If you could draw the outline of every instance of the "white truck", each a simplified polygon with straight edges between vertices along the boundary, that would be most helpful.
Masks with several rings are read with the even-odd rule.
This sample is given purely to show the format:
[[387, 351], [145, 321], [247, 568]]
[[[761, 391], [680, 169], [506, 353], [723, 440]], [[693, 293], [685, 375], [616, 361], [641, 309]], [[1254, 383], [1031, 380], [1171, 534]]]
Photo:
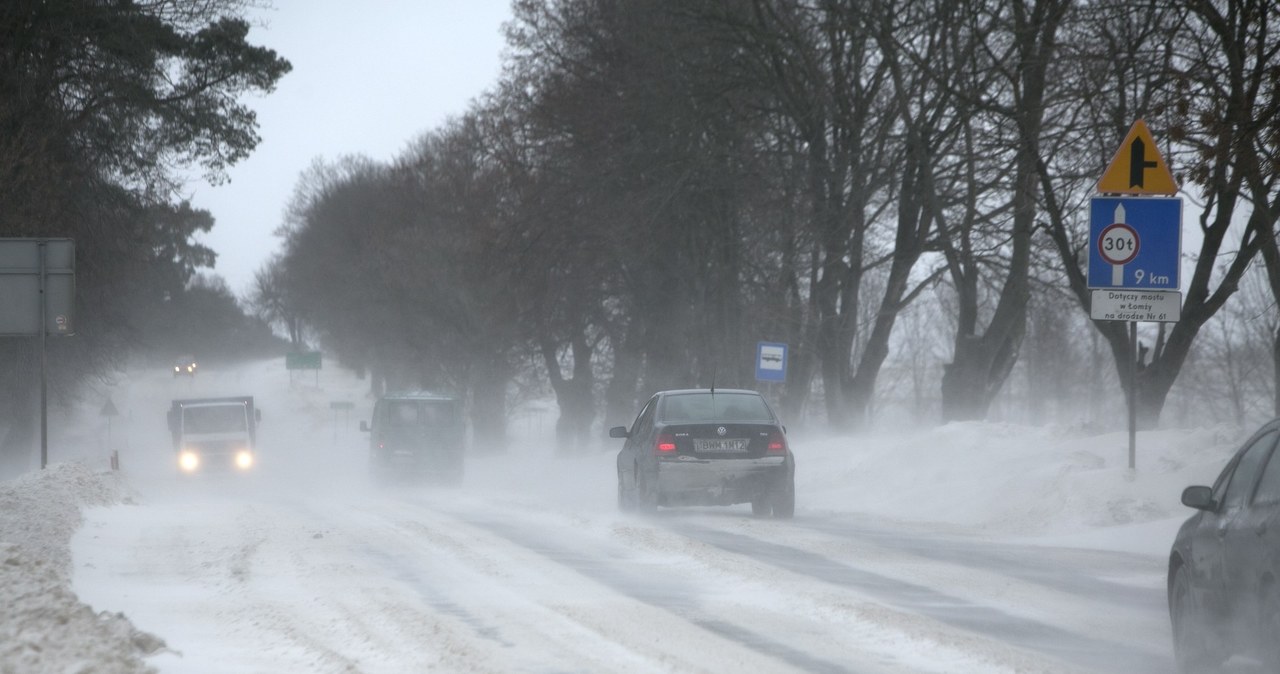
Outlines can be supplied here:
[[249, 471], [256, 463], [256, 428], [261, 419], [261, 411], [255, 408], [252, 396], [188, 399], [174, 400], [168, 413], [168, 420], [179, 469], [186, 474], [208, 471]]

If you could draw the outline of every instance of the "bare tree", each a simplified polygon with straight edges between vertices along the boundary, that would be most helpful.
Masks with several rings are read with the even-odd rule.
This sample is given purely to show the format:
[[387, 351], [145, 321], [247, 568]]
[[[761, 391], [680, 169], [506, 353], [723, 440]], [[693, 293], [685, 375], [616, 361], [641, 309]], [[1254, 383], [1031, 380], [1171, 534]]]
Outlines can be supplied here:
[[[1086, 104], [1079, 144], [1094, 148], [1099, 157], [1111, 155], [1102, 147], [1113, 147], [1135, 117], [1146, 116], [1170, 120], [1168, 133], [1174, 142], [1169, 163], [1186, 166], [1183, 176], [1204, 201], [1197, 225], [1200, 243], [1178, 323], [1160, 325], [1153, 342], [1142, 355], [1134, 395], [1139, 426], [1153, 427], [1202, 327], [1223, 308], [1252, 261], [1274, 232], [1276, 171], [1257, 159], [1267, 144], [1264, 129], [1277, 115], [1270, 76], [1276, 45], [1264, 27], [1276, 10], [1265, 2], [1234, 3], [1231, 12], [1221, 16], [1211, 3], [1179, 3], [1172, 14], [1164, 7], [1119, 2], [1101, 5], [1091, 21], [1080, 23], [1084, 34], [1104, 36], [1099, 50], [1084, 50], [1070, 61], [1080, 64], [1079, 73], [1105, 75], [1076, 93]], [[1042, 163], [1042, 181], [1053, 238], [1074, 295], [1087, 310], [1090, 300], [1082, 265], [1087, 243], [1081, 228], [1069, 232], [1063, 196]], [[1097, 321], [1095, 326], [1108, 342], [1120, 381], [1128, 387], [1127, 373], [1138, 345], [1132, 344], [1125, 322]]]
[[[996, 297], [985, 327], [980, 329], [983, 269], [989, 263], [974, 245], [971, 228], [961, 227], [957, 236], [948, 236], [943, 243], [950, 274], [959, 303], [959, 321], [951, 363], [946, 366], [942, 380], [943, 418], [948, 420], [981, 418], [1011, 371], [1025, 334], [1033, 233], [1038, 206], [1041, 141], [1060, 27], [1072, 3], [1064, 0], [1037, 0], [1027, 3], [964, 3], [961, 25], [975, 36], [978, 49], [972, 53], [975, 72], [993, 73], [1000, 84], [988, 89], [968, 87], [962, 92], [973, 112], [983, 114], [987, 122], [970, 130], [993, 147], [1001, 147], [1009, 158], [1008, 202], [993, 205], [1003, 224], [996, 242], [1002, 265], [994, 269], [1002, 276], [991, 291]], [[970, 197], [967, 213], [975, 213], [978, 199]], [[983, 152], [983, 145], [966, 147], [970, 153]], [[990, 131], [1004, 134], [990, 138]], [[982, 84], [969, 80], [964, 85]]]
[[281, 254], [276, 254], [255, 273], [254, 282], [248, 301], [255, 314], [274, 325], [282, 326], [288, 335], [291, 346], [296, 350], [301, 350], [305, 346], [302, 335], [303, 329], [301, 318], [297, 312], [296, 303], [289, 297], [286, 282], [287, 274], [283, 267], [284, 263]]

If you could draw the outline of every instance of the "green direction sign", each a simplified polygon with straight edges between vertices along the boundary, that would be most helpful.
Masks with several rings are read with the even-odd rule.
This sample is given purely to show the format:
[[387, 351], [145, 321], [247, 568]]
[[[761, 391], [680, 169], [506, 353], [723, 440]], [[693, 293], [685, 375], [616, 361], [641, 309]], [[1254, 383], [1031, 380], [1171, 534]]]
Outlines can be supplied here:
[[317, 370], [321, 369], [321, 352], [315, 351], [310, 352], [296, 352], [286, 354], [286, 370]]

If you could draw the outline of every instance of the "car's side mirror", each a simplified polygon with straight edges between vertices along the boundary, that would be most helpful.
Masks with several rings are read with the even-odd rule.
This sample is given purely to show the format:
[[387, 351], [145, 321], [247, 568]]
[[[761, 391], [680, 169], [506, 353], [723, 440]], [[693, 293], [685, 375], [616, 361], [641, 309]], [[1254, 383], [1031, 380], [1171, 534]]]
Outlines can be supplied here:
[[359, 425], [361, 432], [369, 432], [370, 428], [366, 420], [361, 420]]
[[626, 427], [622, 426], [618, 426], [610, 428], [609, 433], [609, 438], [628, 438], [629, 434]]
[[1183, 490], [1181, 497], [1181, 502], [1186, 506], [1200, 510], [1209, 511], [1215, 510], [1218, 505], [1213, 498], [1212, 488], [1207, 486], [1190, 486]]

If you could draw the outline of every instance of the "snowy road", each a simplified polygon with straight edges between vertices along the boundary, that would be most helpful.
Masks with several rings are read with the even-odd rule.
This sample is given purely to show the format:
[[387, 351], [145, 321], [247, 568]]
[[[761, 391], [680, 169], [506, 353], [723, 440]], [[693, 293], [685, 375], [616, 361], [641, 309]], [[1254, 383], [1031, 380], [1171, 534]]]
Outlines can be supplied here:
[[[1160, 569], [1148, 558], [1112, 553], [1001, 545], [917, 531], [911, 533], [846, 516], [799, 515], [792, 523], [753, 519], [747, 507], [718, 510], [664, 510], [650, 519], [617, 516], [606, 501], [587, 505], [570, 493], [554, 501], [481, 490], [351, 489], [273, 485], [265, 475], [253, 484], [202, 483], [164, 488], [137, 504], [92, 510], [73, 544], [76, 592], [94, 607], [125, 611], [140, 628], [162, 635], [176, 652], [152, 660], [164, 671], [636, 671], [977, 672], [1010, 671], [1168, 672], [1171, 668]], [[565, 466], [604, 465], [597, 458]]]
[[[163, 672], [913, 672], [1171, 672], [1163, 556], [1063, 547], [1027, 538], [904, 517], [900, 523], [862, 513], [857, 498], [867, 498], [856, 480], [815, 492], [833, 477], [829, 472], [806, 473], [804, 443], [798, 442], [798, 510], [793, 522], [752, 518], [749, 507], [661, 509], [652, 517], [623, 516], [616, 511], [612, 450], [563, 457], [550, 448], [540, 425], [513, 425], [514, 443], [505, 453], [472, 455], [462, 486], [374, 485], [365, 474], [365, 437], [352, 429], [363, 410], [337, 424], [328, 401], [361, 396], [330, 381], [307, 388], [271, 383], [247, 370], [191, 381], [162, 381], [115, 394], [139, 409], [125, 466], [136, 495], [129, 504], [88, 509], [72, 544], [73, 590], [96, 610], [123, 611], [137, 627], [164, 638], [170, 649], [147, 660]], [[163, 415], [168, 398], [190, 394], [256, 393], [264, 411], [260, 473], [244, 479], [178, 479], [164, 443]], [[973, 498], [956, 488], [937, 501], [962, 507]]]

